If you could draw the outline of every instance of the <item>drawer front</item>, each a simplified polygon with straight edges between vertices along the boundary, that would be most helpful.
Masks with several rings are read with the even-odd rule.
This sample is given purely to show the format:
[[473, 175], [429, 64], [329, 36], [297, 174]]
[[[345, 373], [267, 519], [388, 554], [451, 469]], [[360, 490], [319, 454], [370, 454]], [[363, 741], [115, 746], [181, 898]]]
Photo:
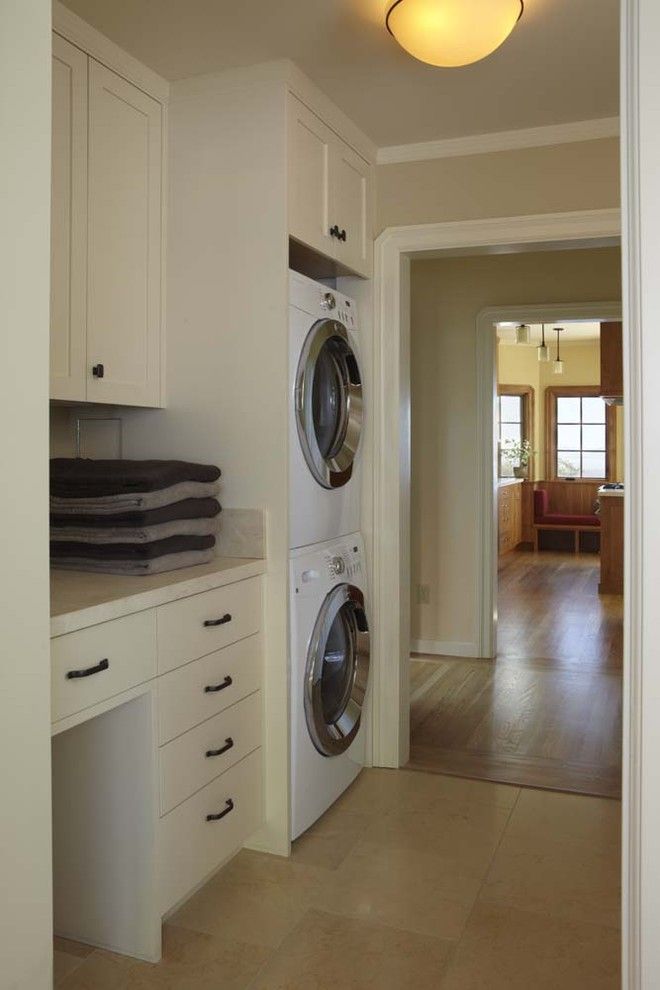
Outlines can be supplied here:
[[158, 681], [159, 701], [159, 741], [162, 745], [231, 706], [260, 688], [262, 664], [262, 642], [260, 634], [240, 641], [223, 649], [163, 675]]
[[156, 676], [156, 619], [154, 611], [150, 610], [104, 623], [55, 638], [51, 642], [51, 720], [56, 721], [80, 711]]
[[261, 589], [259, 577], [197, 595], [159, 607], [157, 611], [158, 651], [158, 664], [160, 673], [174, 669], [190, 661], [209, 654], [259, 631], [261, 623]]
[[[263, 796], [261, 749], [254, 752], [160, 820], [160, 893], [162, 914], [171, 909], [226, 860], [259, 828], [263, 821]], [[225, 811], [224, 817], [208, 821], [207, 816], [222, 815]]]
[[164, 815], [261, 745], [261, 693], [257, 692], [179, 737], [160, 749], [161, 798], [161, 813]]

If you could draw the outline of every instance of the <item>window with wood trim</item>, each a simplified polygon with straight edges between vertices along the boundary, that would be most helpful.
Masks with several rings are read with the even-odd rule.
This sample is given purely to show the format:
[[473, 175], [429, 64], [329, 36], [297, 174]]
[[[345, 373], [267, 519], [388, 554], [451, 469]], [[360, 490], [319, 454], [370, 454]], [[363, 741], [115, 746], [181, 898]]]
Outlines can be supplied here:
[[[531, 386], [519, 385], [498, 385], [497, 409], [498, 473], [500, 478], [513, 477], [517, 462], [506, 457], [507, 443], [511, 441], [518, 443], [525, 440], [533, 444], [533, 417], [534, 391]], [[532, 456], [529, 463], [528, 474], [532, 478]]]
[[612, 477], [616, 458], [616, 430], [613, 407], [607, 405], [600, 396], [600, 388], [596, 386], [560, 386], [546, 388], [546, 432], [547, 468], [549, 480], [571, 480], [578, 479], [605, 481]]

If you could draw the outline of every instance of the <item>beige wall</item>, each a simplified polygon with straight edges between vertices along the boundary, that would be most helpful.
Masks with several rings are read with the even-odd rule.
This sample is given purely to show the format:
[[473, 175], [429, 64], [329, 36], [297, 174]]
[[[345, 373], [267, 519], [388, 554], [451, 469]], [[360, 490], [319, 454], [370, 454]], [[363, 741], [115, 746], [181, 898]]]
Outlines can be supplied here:
[[3, 202], [0, 230], [0, 324], [3, 343], [0, 365], [0, 414], [3, 424], [0, 502], [0, 555], [3, 565], [0, 580], [0, 800], [3, 806], [0, 815], [0, 986], [5, 990], [51, 990], [52, 978], [50, 751], [50, 674], [49, 641], [47, 438], [49, 291], [50, 154], [50, 3], [45, 0], [3, 0], [0, 8], [0, 128], [3, 138], [0, 173]]
[[[498, 380], [500, 384], [515, 385], [531, 385], [535, 390], [534, 413], [534, 445], [535, 449], [534, 476], [536, 480], [545, 479], [548, 469], [545, 446], [545, 389], [550, 386], [598, 385], [600, 381], [600, 341], [595, 339], [587, 342], [567, 342], [560, 344], [561, 354], [564, 364], [564, 373], [558, 377], [553, 374], [552, 361], [543, 364], [537, 361], [536, 345], [525, 346], [500, 344], [498, 348]], [[548, 334], [552, 358], [554, 360], [556, 335]]]
[[[411, 571], [413, 641], [461, 644], [466, 649], [477, 641], [476, 588], [477, 529], [476, 390], [476, 319], [482, 309], [493, 306], [617, 300], [620, 296], [620, 251], [615, 248], [412, 261], [411, 279], [412, 482]], [[430, 585], [430, 604], [416, 604], [416, 585]]]
[[619, 175], [619, 143], [617, 139], [602, 139], [586, 142], [409, 163], [377, 166], [377, 233], [390, 226], [430, 223], [464, 219], [474, 219], [619, 207], [620, 200]]

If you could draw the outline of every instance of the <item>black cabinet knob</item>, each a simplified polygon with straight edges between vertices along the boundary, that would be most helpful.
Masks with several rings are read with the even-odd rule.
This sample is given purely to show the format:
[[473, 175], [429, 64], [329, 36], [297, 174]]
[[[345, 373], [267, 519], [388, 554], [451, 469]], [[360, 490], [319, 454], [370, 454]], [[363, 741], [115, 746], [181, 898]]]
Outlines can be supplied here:
[[92, 373], [93, 377], [100, 379], [104, 377], [104, 364], [97, 364], [92, 367]]

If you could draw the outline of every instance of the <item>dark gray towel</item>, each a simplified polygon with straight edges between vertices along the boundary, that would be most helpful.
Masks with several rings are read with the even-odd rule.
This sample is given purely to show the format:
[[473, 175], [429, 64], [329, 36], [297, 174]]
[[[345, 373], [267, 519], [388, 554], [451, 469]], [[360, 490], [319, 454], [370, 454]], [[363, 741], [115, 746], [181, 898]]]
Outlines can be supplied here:
[[138, 561], [103, 561], [80, 558], [67, 558], [52, 560], [52, 569], [82, 571], [109, 574], [140, 576], [146, 576], [195, 566], [211, 562], [216, 554], [213, 550], [205, 550], [170, 554], [152, 560]]
[[220, 502], [213, 498], [190, 498], [152, 509], [101, 514], [70, 512], [63, 514], [51, 512], [50, 521], [51, 527], [63, 526], [68, 527], [76, 526], [97, 528], [104, 527], [112, 528], [123, 527], [129, 528], [154, 526], [177, 520], [213, 519], [221, 512]]
[[148, 560], [171, 554], [191, 551], [212, 549], [215, 545], [215, 536], [177, 536], [146, 543], [91, 544], [67, 541], [51, 541], [50, 546], [51, 559], [78, 558], [101, 560]]
[[173, 460], [98, 460], [78, 458], [57, 458], [50, 461], [50, 494], [60, 498], [87, 498], [159, 491], [186, 482], [211, 483], [217, 481], [221, 473], [216, 466]]
[[83, 512], [98, 514], [112, 514], [130, 511], [154, 509], [183, 500], [202, 498], [214, 498], [219, 494], [220, 486], [218, 482], [207, 483], [197, 482], [182, 482], [157, 491], [79, 498], [51, 496], [50, 502], [51, 512], [57, 514], [77, 514]]

